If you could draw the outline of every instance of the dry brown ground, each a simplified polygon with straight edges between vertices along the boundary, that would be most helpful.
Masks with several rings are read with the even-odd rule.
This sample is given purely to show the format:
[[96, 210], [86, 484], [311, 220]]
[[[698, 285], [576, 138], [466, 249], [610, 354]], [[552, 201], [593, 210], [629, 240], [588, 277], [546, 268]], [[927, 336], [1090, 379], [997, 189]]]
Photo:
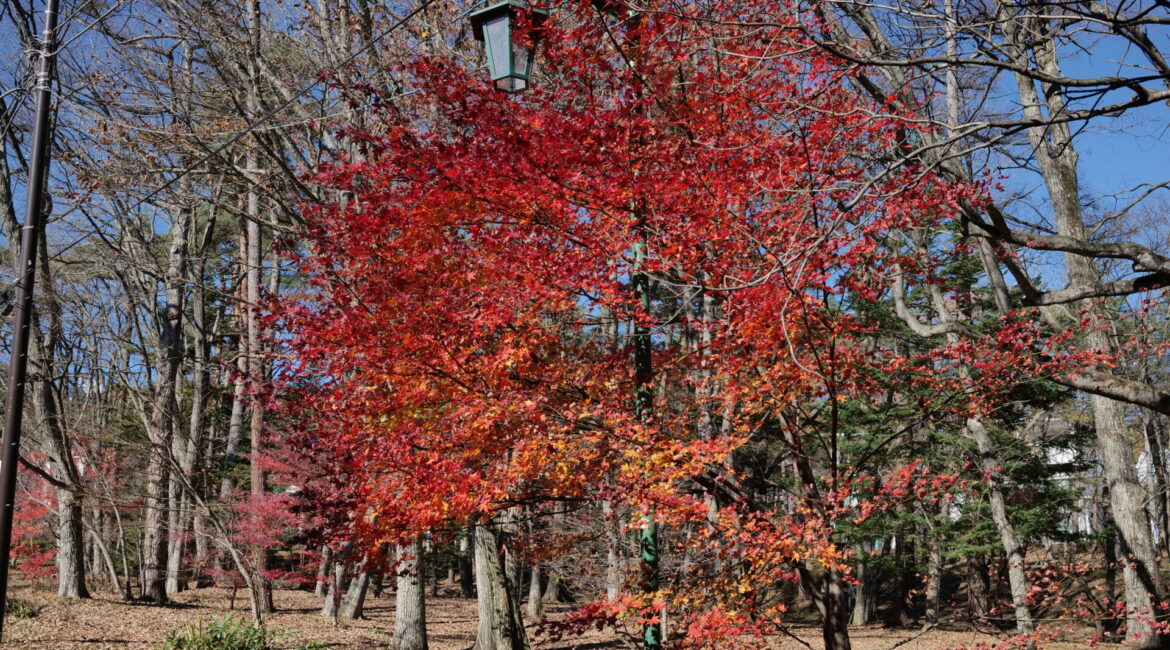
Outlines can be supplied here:
[[[230, 590], [223, 588], [198, 589], [179, 594], [171, 607], [121, 601], [103, 593], [88, 601], [64, 601], [51, 592], [18, 585], [13, 595], [33, 601], [43, 608], [35, 618], [9, 621], [0, 647], [61, 650], [154, 649], [168, 631], [228, 613]], [[273, 595], [281, 611], [270, 618], [269, 627], [289, 631], [282, 646], [289, 647], [314, 641], [329, 649], [388, 648], [393, 624], [393, 598], [367, 599], [366, 620], [344, 621], [337, 628], [319, 614], [320, 600], [308, 592], [281, 590]], [[428, 633], [431, 650], [468, 650], [474, 642], [476, 622], [474, 601], [454, 597], [454, 589], [445, 589], [438, 598], [427, 598]], [[982, 642], [994, 647], [998, 638], [979, 632], [936, 629], [917, 637], [913, 631], [885, 629], [875, 626], [850, 630], [855, 650], [884, 650], [901, 641], [909, 641], [898, 647], [913, 650], [971, 647]], [[632, 647], [618, 642], [612, 633], [595, 635], [540, 647], [561, 650], [600, 650]], [[793, 631], [815, 648], [819, 648], [817, 629], [797, 625]], [[793, 639], [773, 639], [769, 647], [783, 649], [806, 647]], [[237, 615], [247, 616], [245, 596], [241, 590], [234, 605]], [[1063, 650], [1085, 647], [1079, 643], [1068, 642], [1043, 645], [1047, 648]]]

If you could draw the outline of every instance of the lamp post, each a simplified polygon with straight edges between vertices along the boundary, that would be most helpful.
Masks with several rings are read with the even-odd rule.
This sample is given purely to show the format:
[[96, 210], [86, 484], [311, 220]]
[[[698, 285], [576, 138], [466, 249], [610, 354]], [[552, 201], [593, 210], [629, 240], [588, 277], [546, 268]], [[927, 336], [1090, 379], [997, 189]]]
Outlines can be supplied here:
[[0, 467], [0, 636], [3, 631], [3, 622], [6, 611], [11, 539], [24, 398], [26, 383], [30, 329], [32, 325], [33, 293], [35, 282], [36, 251], [41, 232], [44, 191], [49, 164], [50, 114], [52, 99], [51, 87], [57, 46], [55, 38], [59, 0], [47, 0], [45, 12], [45, 22], [40, 44], [39, 66], [36, 78], [36, 115], [33, 132], [32, 152], [29, 164], [25, 217], [20, 236], [20, 260], [15, 270], [18, 277], [5, 418]]
[[[547, 17], [547, 12], [533, 9], [515, 0], [506, 0], [469, 14], [475, 39], [484, 43], [491, 76], [496, 88], [506, 93], [517, 93], [530, 86], [535, 49], [516, 42], [514, 36], [516, 15], [527, 12], [533, 25], [537, 25]], [[634, 328], [635, 406], [636, 420], [649, 425], [653, 420], [653, 372], [651, 331], [646, 325], [638, 324]], [[660, 549], [654, 509], [644, 517], [639, 536], [642, 591], [649, 595], [657, 594], [660, 588], [659, 565]], [[651, 304], [650, 279], [644, 268], [647, 256], [645, 219], [640, 204], [632, 207], [636, 216], [635, 241], [631, 247], [633, 262], [631, 281], [635, 296], [643, 312], [649, 312]], [[643, 650], [658, 650], [662, 647], [663, 627], [661, 622], [648, 622], [643, 625]], [[617, 16], [626, 10], [610, 0], [594, 0], [594, 4], [605, 13]]]
[[524, 12], [528, 15], [533, 25], [538, 25], [549, 15], [546, 11], [529, 8], [526, 4], [512, 0], [506, 0], [472, 13], [469, 17], [475, 38], [484, 43], [491, 78], [495, 87], [505, 93], [516, 93], [524, 90], [530, 86], [535, 52], [535, 43], [530, 47], [515, 41], [516, 17]]

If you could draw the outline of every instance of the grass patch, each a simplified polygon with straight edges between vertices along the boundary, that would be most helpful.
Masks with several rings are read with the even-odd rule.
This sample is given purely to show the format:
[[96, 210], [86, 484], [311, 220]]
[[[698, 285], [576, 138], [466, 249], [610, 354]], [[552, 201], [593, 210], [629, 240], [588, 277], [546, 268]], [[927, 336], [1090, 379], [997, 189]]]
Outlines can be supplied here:
[[[170, 632], [159, 647], [159, 650], [273, 650], [281, 640], [285, 639], [290, 635], [289, 631], [273, 630], [258, 626], [247, 620], [231, 615], [217, 617]], [[320, 646], [315, 643], [298, 646], [290, 650], [314, 650]]]
[[19, 620], [35, 618], [41, 611], [41, 606], [28, 599], [17, 597], [9, 597], [6, 602], [6, 617], [10, 619]]

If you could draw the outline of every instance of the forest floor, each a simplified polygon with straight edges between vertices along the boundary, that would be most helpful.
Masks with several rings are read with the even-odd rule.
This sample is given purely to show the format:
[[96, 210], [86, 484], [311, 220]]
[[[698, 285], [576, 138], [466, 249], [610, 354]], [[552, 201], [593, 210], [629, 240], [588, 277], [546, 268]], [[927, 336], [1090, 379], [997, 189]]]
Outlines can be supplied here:
[[[13, 595], [35, 603], [40, 611], [33, 617], [8, 621], [0, 648], [18, 648], [64, 650], [155, 649], [169, 631], [230, 613], [231, 589], [225, 588], [196, 589], [177, 594], [169, 607], [122, 601], [107, 593], [96, 594], [93, 600], [78, 601], [58, 599], [53, 592], [26, 585], [14, 585]], [[321, 600], [306, 591], [277, 590], [273, 597], [280, 611], [269, 618], [268, 628], [284, 632], [279, 647], [290, 648], [315, 642], [317, 649], [368, 649], [389, 647], [393, 625], [393, 595], [367, 599], [364, 620], [343, 620], [338, 627], [319, 614]], [[914, 650], [956, 648], [995, 647], [1002, 638], [978, 631], [936, 628], [920, 635], [919, 631], [869, 626], [851, 629], [854, 650], [883, 650], [894, 647]], [[475, 600], [457, 597], [457, 589], [446, 585], [437, 597], [427, 597], [428, 636], [431, 650], [468, 650], [473, 645], [476, 628]], [[535, 647], [562, 650], [626, 649], [635, 647], [619, 641], [611, 630], [557, 643], [537, 643]], [[812, 648], [820, 648], [818, 628], [796, 625], [791, 630]], [[802, 648], [806, 645], [789, 638], [776, 638], [768, 646], [775, 649]], [[248, 617], [246, 594], [241, 590], [235, 598], [234, 614]], [[1053, 650], [1085, 647], [1082, 643], [1066, 642], [1042, 646]], [[566, 607], [551, 606], [552, 616]]]

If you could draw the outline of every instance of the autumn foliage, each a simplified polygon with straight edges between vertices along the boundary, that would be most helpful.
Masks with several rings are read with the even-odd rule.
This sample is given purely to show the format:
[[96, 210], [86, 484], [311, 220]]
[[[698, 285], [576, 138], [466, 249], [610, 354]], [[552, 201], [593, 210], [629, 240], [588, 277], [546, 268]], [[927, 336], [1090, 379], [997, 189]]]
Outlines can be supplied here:
[[[984, 341], [913, 350], [881, 337], [869, 306], [888, 298], [892, 276], [963, 298], [941, 271], [961, 249], [921, 251], [912, 244], [951, 225], [959, 200], [982, 201], [981, 187], [941, 180], [923, 165], [886, 163], [928, 126], [854, 90], [854, 67], [810, 46], [805, 34], [823, 27], [785, 2], [715, 2], [634, 14], [606, 13], [588, 2], [566, 3], [541, 28], [541, 82], [521, 97], [499, 94], [476, 72], [444, 59], [422, 57], [395, 71], [422, 91], [392, 103], [373, 93], [354, 98], [379, 106], [376, 127], [344, 135], [361, 143], [362, 156], [336, 160], [311, 179], [343, 197], [333, 206], [306, 208], [308, 245], [289, 248], [307, 284], [279, 308], [276, 325], [292, 334], [283, 378], [296, 438], [307, 448], [328, 451], [313, 488], [346, 506], [345, 529], [376, 545], [463, 522], [489, 520], [507, 507], [561, 503], [630, 513], [621, 525], [636, 528], [649, 515], [669, 529], [690, 531], [666, 553], [693, 559], [652, 595], [641, 595], [631, 572], [620, 599], [589, 604], [568, 625], [652, 614], [665, 604], [688, 643], [717, 647], [780, 630], [785, 609], [774, 586], [795, 581], [848, 582], [849, 549], [838, 541], [839, 527], [908, 502], [940, 503], [960, 479], [896, 452], [909, 426], [883, 423], [863, 465], [842, 461], [835, 409], [846, 402], [880, 400], [892, 384], [929, 387], [911, 407], [919, 427], [993, 409], [999, 396], [1055, 363], [1078, 364], [1025, 313], [990, 323]], [[753, 499], [733, 461], [736, 451], [765, 441], [795, 468], [789, 498], [764, 502]], [[656, 407], [648, 422], [635, 417], [632, 349], [636, 324], [650, 329]], [[987, 377], [975, 400], [953, 369], [961, 361]], [[651, 276], [650, 309], [638, 304], [630, 280], [641, 269]], [[644, 269], [635, 268], [634, 247], [648, 251]], [[801, 474], [811, 458], [825, 471]]]

